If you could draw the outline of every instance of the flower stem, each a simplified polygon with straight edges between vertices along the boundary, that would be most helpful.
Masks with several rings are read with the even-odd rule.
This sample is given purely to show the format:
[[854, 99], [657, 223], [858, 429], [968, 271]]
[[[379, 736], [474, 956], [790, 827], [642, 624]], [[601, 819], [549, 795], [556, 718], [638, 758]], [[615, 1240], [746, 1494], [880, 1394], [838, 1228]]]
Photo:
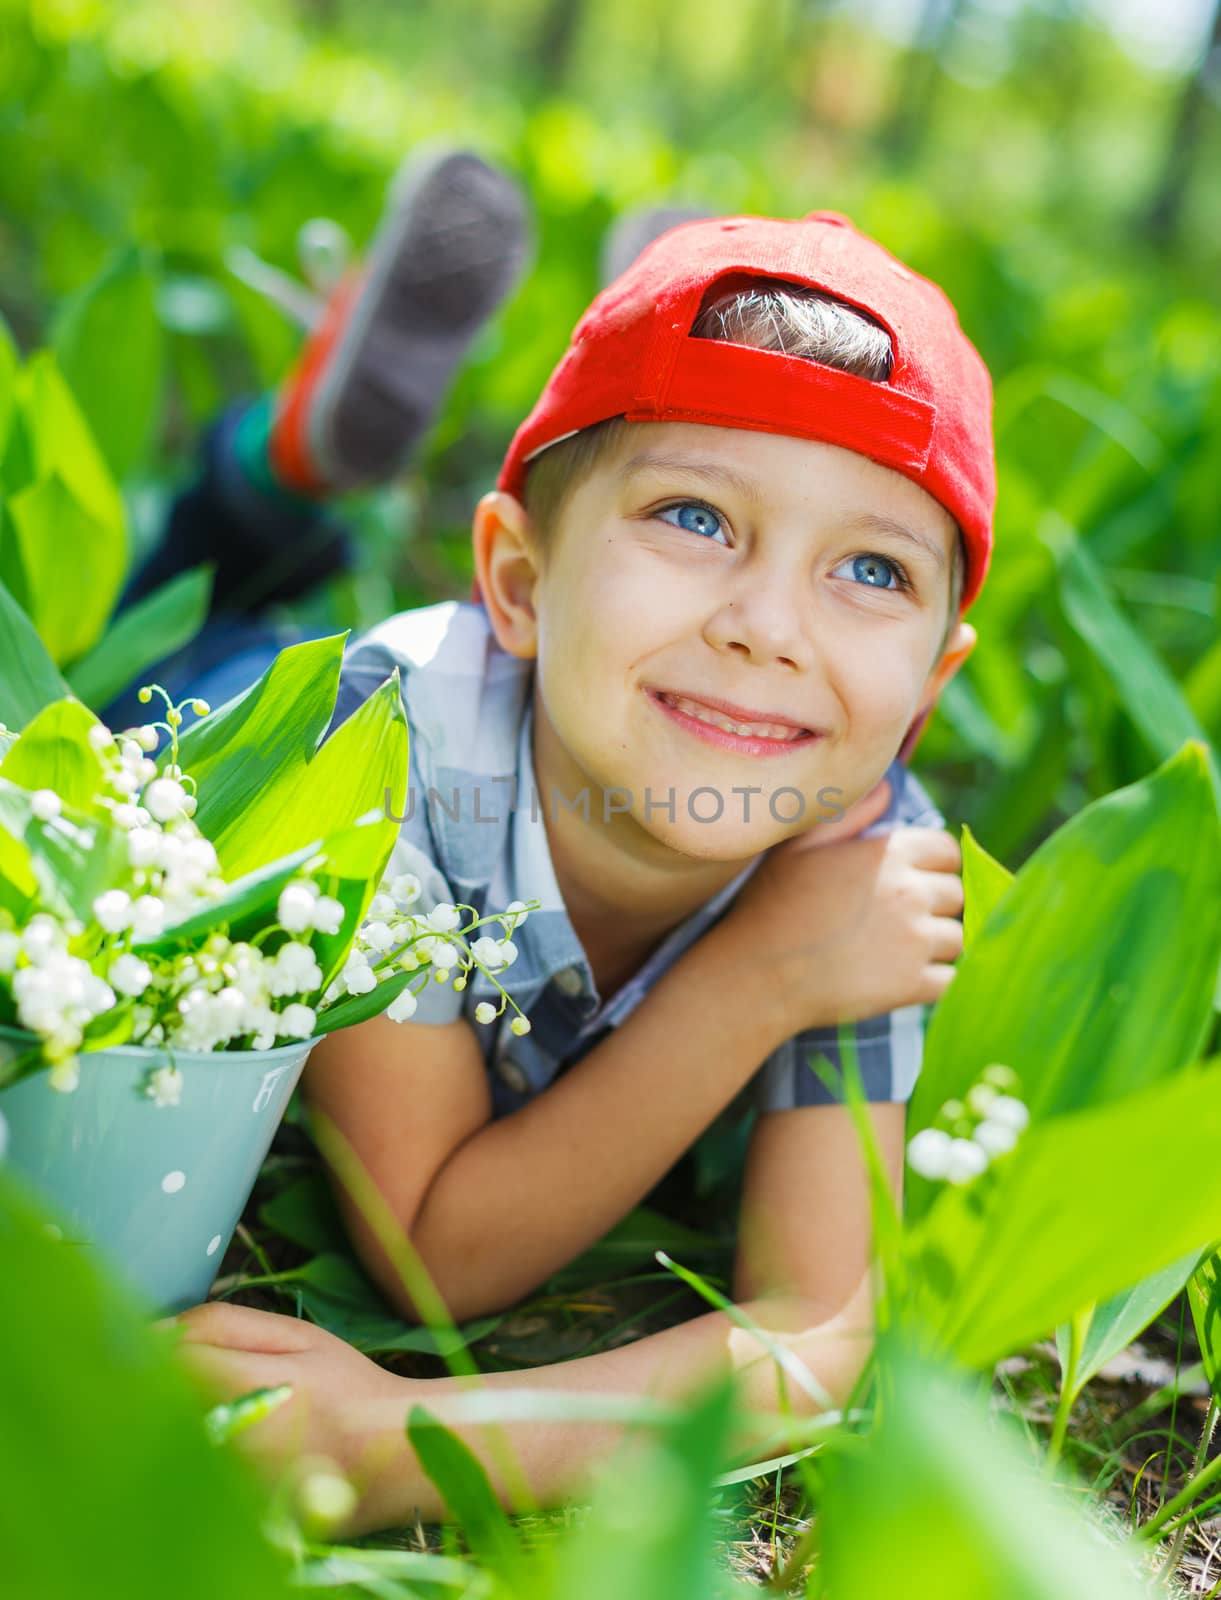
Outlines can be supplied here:
[[1136, 1531], [1134, 1537], [1143, 1541], [1152, 1541], [1171, 1520], [1201, 1494], [1203, 1490], [1221, 1478], [1221, 1456], [1217, 1456], [1187, 1482], [1177, 1495], [1161, 1507], [1159, 1511]]
[[1053, 1477], [1061, 1455], [1073, 1404], [1078, 1391], [1077, 1375], [1084, 1338], [1093, 1314], [1094, 1305], [1091, 1303], [1071, 1316], [1069, 1327], [1069, 1346], [1068, 1357], [1062, 1377], [1059, 1397], [1045, 1463], [1046, 1476]]

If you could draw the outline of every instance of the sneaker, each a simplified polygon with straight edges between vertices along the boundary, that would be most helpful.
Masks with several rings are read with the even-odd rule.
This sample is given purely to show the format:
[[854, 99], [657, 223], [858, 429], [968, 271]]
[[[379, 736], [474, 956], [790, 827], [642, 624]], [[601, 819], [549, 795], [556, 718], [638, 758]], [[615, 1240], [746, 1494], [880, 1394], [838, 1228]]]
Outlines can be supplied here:
[[432, 421], [456, 368], [479, 330], [521, 279], [529, 248], [528, 214], [523, 192], [511, 178], [467, 151], [436, 150], [410, 157], [392, 184], [388, 206], [361, 269], [347, 275], [335, 290], [293, 370], [278, 391], [267, 449], [275, 476], [288, 489], [314, 495], [343, 491], [389, 478], [399, 471]]

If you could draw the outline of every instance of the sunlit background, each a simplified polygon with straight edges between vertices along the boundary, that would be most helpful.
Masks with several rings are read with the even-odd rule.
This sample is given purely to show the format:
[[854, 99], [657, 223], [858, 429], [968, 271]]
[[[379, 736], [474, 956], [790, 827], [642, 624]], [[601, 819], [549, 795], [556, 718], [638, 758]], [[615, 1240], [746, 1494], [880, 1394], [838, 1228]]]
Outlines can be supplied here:
[[[294, 324], [233, 270], [242, 259], [297, 273], [297, 232], [313, 216], [337, 218], [359, 249], [376, 223], [386, 182], [407, 150], [430, 138], [469, 143], [521, 176], [536, 216], [535, 264], [523, 288], [479, 343], [415, 469], [399, 484], [356, 504], [363, 567], [298, 609], [306, 619], [362, 629], [399, 607], [468, 592], [470, 510], [597, 284], [599, 247], [612, 218], [633, 205], [675, 199], [719, 212], [840, 210], [946, 289], [995, 376], [1000, 485], [994, 570], [971, 617], [982, 642], [927, 731], [916, 762], [936, 795], [1011, 865], [1083, 801], [1147, 772], [1161, 752], [1146, 690], [1117, 681], [1128, 636], [1092, 637], [1080, 620], [1080, 585], [1096, 583], [1207, 734], [1221, 727], [1217, 562], [1221, 521], [1221, 311], [1217, 291], [1221, 253], [1221, 13], [1215, 0], [875, 0], [867, 5], [753, 0], [471, 0], [403, 7], [378, 0], [27, 0], [6, 0], [0, 69], [0, 306], [22, 348], [54, 340], [83, 290], [104, 271], [135, 272], [148, 290], [148, 312], [123, 316], [105, 366], [70, 377], [124, 484], [136, 546], [150, 539], [203, 426], [227, 400], [277, 380], [300, 343]], [[1066, 538], [1090, 565], [1075, 591], [1063, 563]]]

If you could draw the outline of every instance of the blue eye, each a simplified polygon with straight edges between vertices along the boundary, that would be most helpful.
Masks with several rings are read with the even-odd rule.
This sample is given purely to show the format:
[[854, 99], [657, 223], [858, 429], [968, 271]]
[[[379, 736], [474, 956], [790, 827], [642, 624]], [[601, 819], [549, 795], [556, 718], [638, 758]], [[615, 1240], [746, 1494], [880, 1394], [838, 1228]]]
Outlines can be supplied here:
[[710, 507], [699, 501], [681, 501], [661, 509], [654, 514], [661, 519], [666, 519], [673, 513], [677, 519], [672, 525], [706, 537], [712, 536], [723, 529], [723, 519]]
[[[854, 579], [868, 586], [891, 590], [899, 590], [911, 587], [900, 566], [889, 559], [876, 555], [864, 553], [844, 560], [839, 566], [847, 565], [851, 561]], [[891, 575], [894, 579], [893, 584], [885, 581]]]

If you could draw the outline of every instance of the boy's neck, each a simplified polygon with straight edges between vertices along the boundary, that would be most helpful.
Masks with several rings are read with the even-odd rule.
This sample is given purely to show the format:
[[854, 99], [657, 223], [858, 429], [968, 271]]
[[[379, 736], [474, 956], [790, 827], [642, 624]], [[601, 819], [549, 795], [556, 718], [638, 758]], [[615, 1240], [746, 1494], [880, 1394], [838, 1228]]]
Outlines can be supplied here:
[[[602, 792], [569, 759], [536, 697], [532, 735], [532, 754], [536, 786], [556, 880], [572, 925], [590, 962], [596, 986], [604, 999], [635, 971], [664, 937], [744, 870], [746, 861], [704, 861], [679, 855], [645, 833], [631, 817], [616, 813], [603, 823]], [[581, 806], [571, 810], [551, 800], [552, 795], [576, 796], [585, 787], [589, 794], [588, 821]]]

